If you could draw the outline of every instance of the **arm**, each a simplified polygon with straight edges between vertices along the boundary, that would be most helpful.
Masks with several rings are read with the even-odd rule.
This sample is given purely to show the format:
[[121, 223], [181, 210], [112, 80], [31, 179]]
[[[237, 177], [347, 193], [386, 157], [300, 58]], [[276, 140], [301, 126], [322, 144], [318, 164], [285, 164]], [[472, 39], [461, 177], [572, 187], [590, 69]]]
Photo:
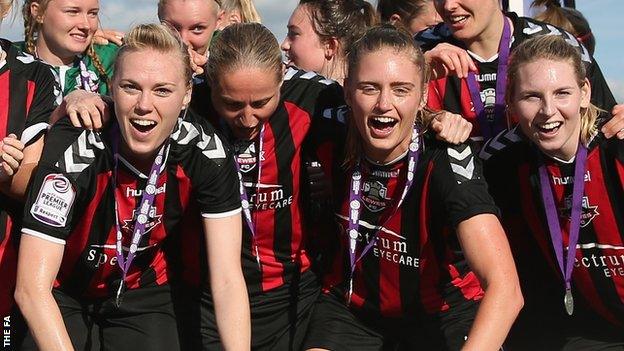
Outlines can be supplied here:
[[11, 181], [3, 191], [7, 195], [21, 201], [25, 201], [26, 190], [32, 175], [40, 159], [44, 144], [44, 138], [42, 135], [38, 140], [24, 148], [23, 153], [23, 158], [17, 171], [12, 177]]
[[523, 300], [515, 267], [508, 243], [503, 230], [496, 216], [489, 214], [481, 214], [460, 222], [457, 228], [458, 238], [468, 263], [479, 279], [485, 291], [485, 295], [481, 302], [474, 322], [463, 350], [498, 350], [503, 343], [515, 319], [523, 305]]
[[45, 240], [31, 235], [22, 234], [18, 263], [17, 282], [15, 294], [15, 299], [27, 322], [36, 343], [40, 350], [73, 350], [71, 342], [63, 321], [59, 308], [51, 293], [54, 280], [58, 272], [63, 257], [64, 245]]
[[247, 291], [241, 268], [242, 222], [240, 213], [222, 218], [203, 218], [208, 258], [208, 264], [210, 275], [210, 282], [214, 303], [217, 323], [222, 343], [226, 350], [249, 350], [251, 334], [250, 329], [250, 315]]

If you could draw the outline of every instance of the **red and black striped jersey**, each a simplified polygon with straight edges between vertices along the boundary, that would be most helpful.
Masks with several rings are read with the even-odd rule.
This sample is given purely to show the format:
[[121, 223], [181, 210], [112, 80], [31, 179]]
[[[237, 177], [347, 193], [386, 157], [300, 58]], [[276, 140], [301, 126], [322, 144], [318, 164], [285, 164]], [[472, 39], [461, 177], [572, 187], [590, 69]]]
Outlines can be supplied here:
[[[585, 63], [592, 90], [592, 102], [597, 106], [607, 111], [611, 111], [616, 102], [597, 63], [590, 55], [584, 46], [571, 34], [549, 24], [529, 18], [518, 17], [513, 11], [505, 14], [513, 22], [513, 32], [511, 44], [511, 53], [521, 43], [533, 37], [543, 35], [558, 35], [562, 37], [570, 44], [578, 48]], [[473, 123], [472, 137], [478, 140], [483, 136], [480, 125], [476, 121], [476, 116], [466, 79], [459, 79], [455, 75], [434, 80], [429, 83], [428, 106], [435, 110], [443, 109], [461, 115]], [[478, 68], [476, 79], [480, 87], [480, 95], [489, 121], [493, 123], [494, 109], [496, 94], [497, 69], [499, 60], [497, 55], [491, 58], [481, 58], [469, 52]], [[460, 47], [465, 48], [464, 44], [453, 37], [449, 28], [443, 23], [415, 35], [415, 39], [419, 42], [424, 50], [430, 50], [438, 44], [445, 42]]]
[[[0, 140], [12, 133], [16, 135], [27, 145], [39, 139], [48, 128], [48, 119], [55, 107], [54, 77], [48, 66], [35, 61], [32, 56], [20, 52], [8, 41], [0, 39], [0, 53], [5, 53], [6, 57], [0, 64]], [[17, 240], [21, 223], [23, 204], [1, 193], [0, 200], [2, 204], [0, 215], [0, 282], [0, 315], [7, 315], [13, 303], [17, 257]]]
[[[112, 129], [101, 134], [73, 127], [64, 119], [51, 129], [25, 205], [23, 235], [31, 235], [65, 245], [65, 252], [54, 286], [71, 294], [88, 298], [109, 297], [118, 286], [121, 272], [116, 259], [115, 198], [118, 206], [118, 217], [123, 236], [122, 243], [126, 252], [132, 236], [135, 217], [147, 178], [123, 157], [119, 157], [117, 185], [113, 190], [114, 159], [110, 144], [114, 138]], [[127, 287], [132, 289], [155, 284], [161, 285], [168, 282], [169, 267], [162, 247], [164, 240], [177, 235], [197, 235], [197, 231], [186, 233], [180, 231], [180, 224], [189, 216], [216, 218], [232, 215], [240, 211], [239, 182], [231, 152], [213, 131], [205, 127], [180, 120], [167, 145], [165, 160], [156, 184], [154, 203], [150, 209], [146, 233], [140, 240], [136, 257], [126, 279]]]
[[[549, 231], [542, 198], [538, 170], [540, 163], [537, 149], [522, 133], [518, 127], [498, 135], [485, 145], [481, 153], [485, 161], [485, 173], [493, 196], [501, 209], [503, 221], [517, 263], [527, 308], [531, 309], [531, 301], [548, 300], [556, 301], [554, 313], [563, 314], [564, 283], [558, 265]], [[572, 277], [573, 295], [592, 311], [615, 325], [624, 326], [624, 143], [620, 140], [605, 140], [600, 134], [590, 143], [584, 178], [585, 184], [582, 202], [581, 225]], [[571, 208], [572, 189], [574, 181], [574, 163], [567, 163], [544, 157], [554, 192], [555, 203], [558, 209], [564, 248], [568, 246]]]
[[[452, 146], [437, 141], [427, 133], [425, 137], [425, 146], [415, 170], [414, 182], [401, 207], [392, 214], [407, 178], [407, 156], [393, 165], [378, 166], [366, 161], [362, 162], [362, 185], [361, 210], [356, 251], [357, 258], [368, 243], [375, 242], [370, 250], [355, 266], [351, 306], [373, 317], [417, 318], [424, 315], [433, 318], [452, 318], [454, 312], [480, 300], [484, 293], [477, 278], [468, 265], [462, 252], [455, 229], [460, 222], [479, 214], [490, 213], [498, 215], [498, 210], [488, 193], [480, 162], [473, 152], [473, 148], [467, 144]], [[349, 196], [350, 176], [335, 174], [335, 185], [342, 183], [337, 192], [341, 197], [337, 199], [340, 243], [342, 247], [334, 260], [333, 269], [325, 278], [324, 290], [343, 295], [349, 274], [349, 236], [347, 232], [349, 217]]]
[[[265, 124], [261, 161], [261, 178], [258, 182], [258, 158], [259, 140], [236, 140], [211, 106], [212, 113], [205, 114], [215, 126], [219, 127], [233, 147], [250, 203], [261, 267], [257, 263], [252, 236], [247, 224], [243, 222], [243, 269], [249, 293], [256, 294], [274, 289], [292, 280], [293, 273], [307, 271], [311, 264], [309, 255], [306, 249], [306, 241], [309, 231], [304, 222], [304, 210], [301, 188], [303, 150], [310, 141], [318, 139], [316, 134], [328, 129], [315, 127], [320, 124], [336, 123], [332, 118], [323, 118], [324, 114], [344, 104], [342, 89], [335, 81], [327, 79], [313, 72], [308, 72], [291, 68], [286, 71], [280, 93], [280, 101], [276, 111]], [[185, 255], [186, 269], [197, 263], [204, 264], [196, 258]], [[187, 283], [194, 284], [199, 282], [187, 279]], [[197, 119], [201, 117], [190, 115], [188, 119]], [[183, 244], [191, 250], [190, 244]], [[182, 248], [182, 253], [189, 250]], [[204, 266], [200, 271], [205, 272]]]

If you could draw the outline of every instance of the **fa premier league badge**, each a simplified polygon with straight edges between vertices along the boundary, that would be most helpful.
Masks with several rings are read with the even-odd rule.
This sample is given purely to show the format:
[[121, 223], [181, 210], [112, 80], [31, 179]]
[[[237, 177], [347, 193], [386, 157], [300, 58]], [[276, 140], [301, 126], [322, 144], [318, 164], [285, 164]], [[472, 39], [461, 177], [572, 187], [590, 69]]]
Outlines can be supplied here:
[[63, 174], [48, 174], [45, 178], [36, 200], [30, 211], [34, 218], [41, 222], [54, 227], [61, 227], [65, 226], [71, 207], [75, 198], [75, 192], [71, 183]]

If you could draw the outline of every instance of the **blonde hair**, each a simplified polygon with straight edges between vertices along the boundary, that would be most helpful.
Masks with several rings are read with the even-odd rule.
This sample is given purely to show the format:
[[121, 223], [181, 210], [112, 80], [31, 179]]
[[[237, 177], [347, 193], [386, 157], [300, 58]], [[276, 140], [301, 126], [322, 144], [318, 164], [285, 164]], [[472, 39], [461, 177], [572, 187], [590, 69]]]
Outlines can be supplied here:
[[[347, 54], [348, 70], [348, 77], [353, 77], [360, 61], [365, 55], [386, 49], [390, 49], [398, 54], [402, 54], [409, 58], [421, 74], [420, 81], [421, 90], [424, 94], [427, 88], [427, 84], [429, 80], [429, 74], [423, 53], [410, 34], [404, 29], [387, 24], [369, 28], [362, 37], [353, 43]], [[361, 143], [361, 138], [352, 118], [349, 118], [349, 126], [347, 136], [345, 151], [345, 160], [344, 165], [351, 168], [363, 153], [363, 149]], [[426, 129], [437, 114], [425, 108], [417, 110], [416, 122], [423, 127], [422, 133]]]
[[165, 25], [161, 24], [142, 24], [133, 28], [124, 38], [124, 43], [119, 50], [115, 65], [114, 74], [119, 71], [118, 67], [123, 61], [123, 56], [127, 53], [151, 49], [163, 53], [171, 53], [178, 56], [183, 68], [184, 79], [191, 85], [193, 71], [190, 62], [190, 56], [186, 46], [181, 39], [176, 31]]
[[[163, 20], [164, 11], [164, 7], [172, 0], [159, 0], [157, 6], [157, 13], [159, 20]], [[215, 16], [217, 16], [220, 8], [221, 6], [221, 1], [223, 0], [204, 0], [210, 3], [214, 2], [217, 6], [214, 6], [214, 12]], [[188, 1], [186, 0], [178, 0], [181, 1]]]
[[281, 82], [282, 78], [282, 59], [280, 47], [274, 35], [265, 27], [261, 24], [257, 23], [235, 23], [225, 28], [215, 40], [210, 49], [210, 58], [207, 65], [207, 76], [210, 82], [216, 85], [219, 76], [243, 68], [258, 68], [275, 74], [275, 78], [277, 82]]
[[261, 23], [261, 18], [254, 5], [252, 0], [221, 0], [221, 9], [226, 12], [231, 12], [235, 10], [239, 11], [241, 18], [241, 23]]
[[[35, 56], [36, 52], [35, 46], [37, 38], [41, 29], [41, 23], [34, 18], [34, 15], [31, 11], [31, 5], [34, 3], [38, 3], [43, 14], [46, 10], [51, 0], [25, 0], [22, 9], [22, 13], [24, 25], [25, 51]], [[85, 53], [93, 62], [93, 64], [97, 71], [100, 80], [107, 84], [109, 80], [102, 62], [95, 51], [93, 42], [91, 42]]]
[[[508, 86], [506, 94], [506, 102], [511, 105], [512, 98], [515, 92], [515, 85], [518, 80], [519, 74], [519, 70], [522, 65], [531, 63], [541, 59], [569, 63], [572, 67], [579, 87], [583, 87], [587, 77], [586, 68], [581, 58], [580, 52], [574, 47], [566, 42], [562, 37], [546, 35], [528, 40], [520, 44], [514, 51], [510, 60], [507, 77], [508, 81]], [[581, 108], [581, 141], [586, 145], [597, 132], [596, 121], [601, 111], [598, 107], [590, 103], [589, 107], [585, 108]]]
[[0, 0], [0, 22], [2, 21], [2, 17], [7, 14], [10, 11], [16, 0]]

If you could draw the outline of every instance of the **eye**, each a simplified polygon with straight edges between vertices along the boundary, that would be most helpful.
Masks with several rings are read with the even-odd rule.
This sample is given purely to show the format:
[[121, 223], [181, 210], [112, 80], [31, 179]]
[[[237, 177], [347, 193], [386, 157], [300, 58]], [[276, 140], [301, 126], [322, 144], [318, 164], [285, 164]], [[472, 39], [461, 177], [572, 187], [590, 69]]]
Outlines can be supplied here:
[[206, 27], [204, 26], [196, 26], [192, 28], [191, 27], [191, 31], [196, 34], [201, 34], [205, 31]]
[[265, 100], [255, 101], [251, 103], [251, 107], [255, 109], [259, 109], [265, 106], [271, 99], [263, 99]]
[[138, 91], [138, 86], [137, 88], [134, 84], [128, 83], [123, 83], [125, 84], [121, 84], [120, 87], [124, 92], [133, 93], [137, 91]]
[[99, 12], [98, 10], [93, 10], [95, 11], [91, 11], [87, 14], [91, 17], [94, 18], [98, 16]]
[[78, 14], [79, 11], [76, 9], [68, 9], [64, 11], [69, 14], [74, 15]]
[[293, 38], [299, 35], [300, 34], [295, 31], [290, 30], [287, 32], [287, 36], [290, 38]]
[[155, 94], [158, 96], [162, 97], [166, 97], [172, 94], [172, 92], [170, 89], [164, 88], [158, 88], [155, 90]]
[[556, 92], [556, 96], [561, 97], [565, 97], [571, 95], [571, 92], [567, 90], [561, 90], [563, 91], [558, 91]]
[[398, 87], [394, 89], [393, 88], [394, 93], [398, 96], [403, 96], [408, 95], [411, 91], [412, 90], [406, 87]]
[[363, 94], [370, 95], [375, 94], [379, 91], [378, 90], [375, 86], [371, 85], [364, 85], [359, 88], [362, 92]]

